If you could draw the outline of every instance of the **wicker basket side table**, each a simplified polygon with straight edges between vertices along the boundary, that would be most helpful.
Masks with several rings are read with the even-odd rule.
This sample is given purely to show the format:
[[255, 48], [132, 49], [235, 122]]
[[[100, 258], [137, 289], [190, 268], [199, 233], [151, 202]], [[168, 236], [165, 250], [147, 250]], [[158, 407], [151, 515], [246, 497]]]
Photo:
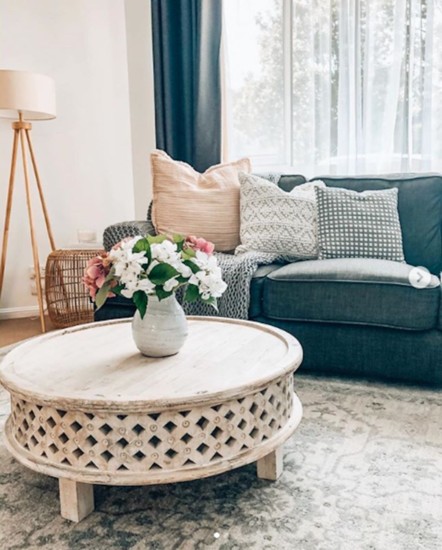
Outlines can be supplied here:
[[89, 294], [82, 282], [83, 273], [89, 260], [103, 250], [97, 249], [64, 249], [50, 252], [46, 264], [45, 287], [48, 314], [55, 328], [63, 328], [93, 321], [94, 308], [89, 298]]

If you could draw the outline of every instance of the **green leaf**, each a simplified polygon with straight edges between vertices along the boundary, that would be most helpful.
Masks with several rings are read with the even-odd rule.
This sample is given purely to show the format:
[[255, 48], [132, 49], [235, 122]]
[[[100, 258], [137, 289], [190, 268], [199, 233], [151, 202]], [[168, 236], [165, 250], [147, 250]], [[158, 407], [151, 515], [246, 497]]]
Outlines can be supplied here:
[[160, 244], [166, 240], [168, 239], [168, 237], [164, 235], [159, 235], [155, 236], [149, 235], [145, 237], [148, 240], [149, 244]]
[[182, 255], [183, 259], [187, 260], [195, 257], [196, 255], [196, 253], [194, 249], [190, 248], [186, 248], [186, 249], [182, 251]]
[[211, 297], [207, 299], [202, 299], [203, 302], [213, 307], [214, 307], [215, 310], [218, 311], [217, 303], [217, 299], [213, 297]]
[[146, 264], [150, 263], [152, 258], [151, 255], [151, 251], [150, 244], [147, 238], [145, 237], [136, 242], [132, 250], [132, 252], [137, 253], [144, 252], [146, 257]]
[[118, 285], [112, 288], [111, 290], [114, 294], [119, 295], [120, 295], [122, 290], [126, 287], [125, 286], [121, 284]]
[[101, 308], [103, 306], [107, 299], [110, 288], [111, 287], [110, 282], [105, 282], [96, 294], [95, 299], [95, 303], [97, 307], [97, 309]]
[[190, 260], [184, 260], [183, 263], [191, 269], [192, 273], [197, 273], [202, 270], [198, 267], [195, 263]]
[[114, 279], [115, 275], [115, 268], [113, 267], [112, 266], [109, 272], [104, 281], [104, 283], [106, 283]]
[[178, 234], [174, 234], [172, 238], [172, 240], [177, 246], [178, 253], [179, 251], [180, 253], [183, 249], [183, 248], [185, 241], [185, 237], [182, 235]]
[[179, 275], [179, 272], [174, 268], [168, 264], [163, 263], [155, 266], [150, 272], [148, 276], [151, 281], [156, 285], [162, 285], [170, 279]]
[[173, 291], [166, 291], [160, 286], [158, 287], [156, 287], [155, 290], [156, 294], [160, 301], [161, 300], [162, 300], [169, 297], [173, 294]]
[[184, 299], [188, 302], [193, 302], [197, 300], [200, 296], [198, 287], [196, 285], [190, 284], [187, 287], [184, 297]]
[[145, 237], [140, 239], [135, 243], [135, 244], [132, 249], [132, 252], [136, 253], [146, 251], [150, 249], [150, 245], [147, 239]]
[[146, 311], [148, 300], [147, 295], [144, 291], [138, 290], [133, 295], [132, 299], [140, 314], [141, 318], [142, 319], [143, 319]]

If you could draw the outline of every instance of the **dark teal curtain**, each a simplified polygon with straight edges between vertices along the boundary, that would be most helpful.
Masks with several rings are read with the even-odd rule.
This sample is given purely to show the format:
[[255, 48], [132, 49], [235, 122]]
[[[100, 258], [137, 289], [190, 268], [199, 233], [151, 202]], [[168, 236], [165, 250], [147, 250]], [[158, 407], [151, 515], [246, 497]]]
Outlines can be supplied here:
[[164, 150], [175, 159], [187, 162], [199, 171], [203, 171], [210, 166], [220, 162], [221, 152], [221, 97], [220, 52], [222, 17], [222, 0], [151, 0], [152, 12], [156, 134], [157, 148]]

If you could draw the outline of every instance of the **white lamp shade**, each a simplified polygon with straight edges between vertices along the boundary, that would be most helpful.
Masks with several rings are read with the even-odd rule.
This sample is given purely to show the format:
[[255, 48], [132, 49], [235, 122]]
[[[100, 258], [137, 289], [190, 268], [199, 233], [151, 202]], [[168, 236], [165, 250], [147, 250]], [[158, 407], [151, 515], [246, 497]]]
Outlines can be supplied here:
[[55, 85], [53, 79], [45, 75], [41, 74], [24, 71], [8, 70], [0, 70], [0, 117], [18, 119], [18, 113], [22, 113], [24, 120], [44, 120], [56, 118]]

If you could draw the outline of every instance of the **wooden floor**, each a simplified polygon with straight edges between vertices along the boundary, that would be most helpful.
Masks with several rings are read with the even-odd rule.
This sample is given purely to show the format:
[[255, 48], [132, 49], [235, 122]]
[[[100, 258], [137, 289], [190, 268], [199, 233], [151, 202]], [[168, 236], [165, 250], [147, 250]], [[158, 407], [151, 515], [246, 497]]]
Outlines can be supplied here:
[[[41, 334], [40, 321], [39, 317], [33, 317], [31, 318], [25, 318], [4, 320], [0, 320], [0, 348], [20, 341], [31, 337], [37, 335]], [[47, 332], [53, 329], [50, 320], [46, 317], [46, 326]]]

